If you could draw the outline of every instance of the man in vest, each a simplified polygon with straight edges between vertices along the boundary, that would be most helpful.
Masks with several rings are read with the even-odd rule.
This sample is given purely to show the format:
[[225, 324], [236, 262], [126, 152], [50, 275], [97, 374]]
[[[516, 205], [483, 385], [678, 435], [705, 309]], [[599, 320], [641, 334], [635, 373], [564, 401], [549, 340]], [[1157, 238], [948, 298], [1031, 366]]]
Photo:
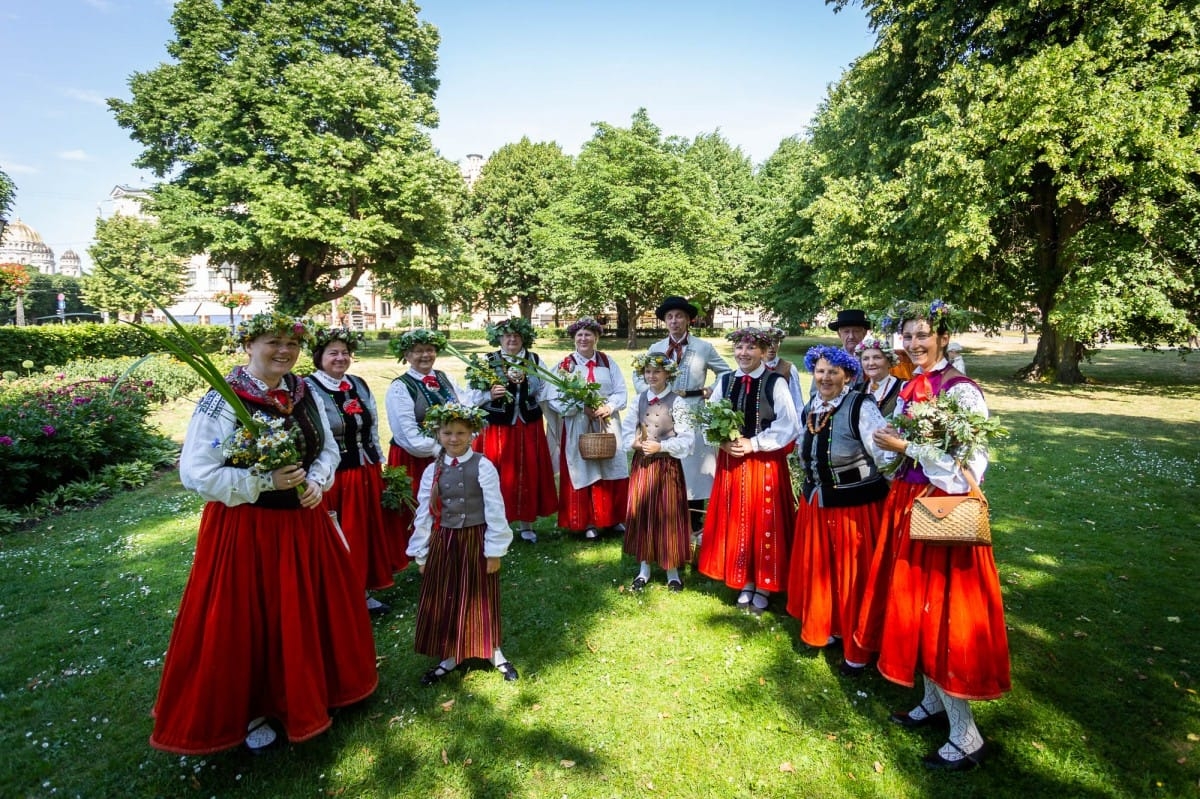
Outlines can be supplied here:
[[[835, 320], [828, 324], [829, 329], [837, 333], [841, 342], [843, 350], [852, 356], [856, 356], [855, 349], [858, 344], [865, 339], [871, 328], [871, 323], [863, 310], [859, 309], [852, 309], [839, 311]], [[851, 386], [851, 390], [861, 390], [864, 384], [864, 379], [860, 369]]]
[[[711, 386], [720, 375], [732, 369], [708, 341], [690, 336], [690, 326], [699, 313], [697, 307], [680, 296], [667, 296], [656, 309], [656, 317], [666, 324], [669, 336], [650, 345], [650, 352], [665, 353], [679, 368], [671, 387], [691, 409], [704, 403], [712, 391]], [[703, 529], [703, 508], [711, 492], [716, 467], [716, 449], [706, 443], [702, 435], [697, 435], [692, 454], [682, 460], [693, 532]], [[634, 386], [637, 392], [644, 392], [647, 387], [641, 373], [634, 373]], [[713, 374], [713, 382], [705, 382], [709, 371]]]

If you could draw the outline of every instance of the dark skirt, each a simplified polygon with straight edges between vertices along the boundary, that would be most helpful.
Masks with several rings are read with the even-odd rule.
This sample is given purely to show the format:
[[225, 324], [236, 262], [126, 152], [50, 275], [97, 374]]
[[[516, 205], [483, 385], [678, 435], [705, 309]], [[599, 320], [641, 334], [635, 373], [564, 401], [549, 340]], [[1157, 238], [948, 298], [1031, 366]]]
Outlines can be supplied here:
[[442, 660], [451, 657], [460, 662], [469, 658], [491, 658], [501, 643], [501, 626], [499, 588], [499, 572], [488, 574], [484, 546], [485, 525], [461, 529], [439, 527], [431, 536], [430, 547], [422, 579], [415, 630], [415, 652]]
[[657, 564], [664, 569], [678, 568], [689, 560], [691, 534], [683, 467], [679, 459], [663, 454], [648, 456], [637, 450], [633, 458], [629, 481], [628, 504], [623, 551], [638, 560]]
[[532, 523], [540, 517], [555, 513], [558, 503], [548, 443], [542, 422], [528, 423], [519, 420], [515, 425], [489, 425], [473, 443], [473, 448], [487, 457], [497, 468], [507, 519], [511, 522]]

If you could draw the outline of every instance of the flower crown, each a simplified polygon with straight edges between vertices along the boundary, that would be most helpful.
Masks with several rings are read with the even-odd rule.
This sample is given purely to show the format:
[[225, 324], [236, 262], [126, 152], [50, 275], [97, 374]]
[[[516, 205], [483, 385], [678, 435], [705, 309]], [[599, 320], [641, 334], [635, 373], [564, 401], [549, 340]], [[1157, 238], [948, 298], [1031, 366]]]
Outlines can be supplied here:
[[454, 402], [430, 406], [427, 410], [421, 425], [422, 430], [428, 435], [435, 436], [441, 427], [451, 422], [461, 422], [465, 424], [474, 432], [481, 431], [486, 423], [486, 415], [482, 408]]
[[663, 353], [655, 352], [646, 352], [633, 357], [631, 363], [635, 373], [640, 373], [649, 368], [660, 369], [666, 371], [668, 380], [673, 380], [678, 371], [678, 365]]
[[834, 366], [842, 368], [848, 375], [858, 375], [861, 369], [861, 365], [857, 358], [846, 352], [843, 348], [827, 345], [820, 345], [810, 348], [807, 352], [804, 359], [805, 369], [810, 373], [814, 372], [817, 360], [824, 359]]
[[418, 345], [432, 345], [438, 353], [446, 346], [448, 339], [443, 332], [419, 328], [402, 334], [398, 339], [393, 339], [389, 344], [389, 351], [399, 359], [403, 359], [404, 355]]
[[294, 337], [309, 347], [313, 347], [315, 325], [311, 319], [295, 317], [276, 311], [257, 314], [240, 322], [237, 326], [234, 340], [239, 344], [244, 345], [261, 336], [273, 334]]
[[869, 349], [878, 349], [893, 367], [899, 363], [899, 357], [890, 343], [886, 340], [871, 336], [868, 336], [855, 346], [854, 355], [861, 357], [864, 352]]
[[513, 317], [494, 323], [489, 323], [486, 327], [486, 333], [489, 344], [495, 346], [499, 345], [502, 335], [508, 333], [514, 333], [521, 336], [524, 347], [530, 347], [536, 338], [536, 334], [530, 322], [521, 317]]
[[570, 337], [574, 337], [580, 330], [588, 329], [593, 331], [597, 336], [601, 336], [603, 332], [602, 326], [592, 316], [585, 316], [567, 327], [567, 333]]
[[927, 320], [935, 331], [940, 333], [966, 329], [970, 326], [971, 313], [957, 308], [940, 299], [928, 301], [901, 300], [894, 302], [890, 308], [880, 314], [877, 328], [885, 334], [899, 333], [905, 322], [913, 320]]
[[772, 326], [766, 329], [766, 331], [771, 337], [776, 345], [781, 342], [786, 338], [787, 334], [785, 330], [776, 326]]
[[355, 331], [345, 327], [319, 327], [315, 333], [315, 348], [323, 348], [335, 341], [341, 341], [346, 344], [348, 351], [353, 353], [366, 338], [361, 331]]
[[776, 340], [769, 330], [762, 328], [748, 326], [731, 331], [724, 337], [735, 344], [745, 342], [749, 342], [757, 345], [765, 349], [776, 344]]

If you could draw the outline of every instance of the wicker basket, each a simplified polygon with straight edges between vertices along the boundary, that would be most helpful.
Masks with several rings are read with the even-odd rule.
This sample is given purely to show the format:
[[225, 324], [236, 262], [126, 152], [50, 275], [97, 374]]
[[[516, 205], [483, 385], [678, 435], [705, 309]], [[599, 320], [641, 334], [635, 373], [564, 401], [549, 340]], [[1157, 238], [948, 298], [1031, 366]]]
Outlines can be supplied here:
[[605, 460], [613, 458], [617, 448], [616, 433], [602, 431], [607, 427], [607, 420], [600, 422], [593, 420], [589, 425], [589, 431], [580, 435], [579, 442], [579, 449], [581, 457], [586, 460]]

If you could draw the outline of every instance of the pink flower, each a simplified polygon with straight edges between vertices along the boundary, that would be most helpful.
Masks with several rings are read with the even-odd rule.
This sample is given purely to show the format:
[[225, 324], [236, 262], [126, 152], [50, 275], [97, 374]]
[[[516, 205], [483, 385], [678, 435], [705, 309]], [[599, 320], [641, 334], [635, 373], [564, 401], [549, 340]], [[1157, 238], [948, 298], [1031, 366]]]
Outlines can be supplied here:
[[44, 425], [41, 429], [44, 434], [48, 437], [55, 436], [56, 430], [53, 426], [49, 425]]
[[0, 437], [0, 446], [12, 446], [14, 442], [12, 438], [6, 435]]

